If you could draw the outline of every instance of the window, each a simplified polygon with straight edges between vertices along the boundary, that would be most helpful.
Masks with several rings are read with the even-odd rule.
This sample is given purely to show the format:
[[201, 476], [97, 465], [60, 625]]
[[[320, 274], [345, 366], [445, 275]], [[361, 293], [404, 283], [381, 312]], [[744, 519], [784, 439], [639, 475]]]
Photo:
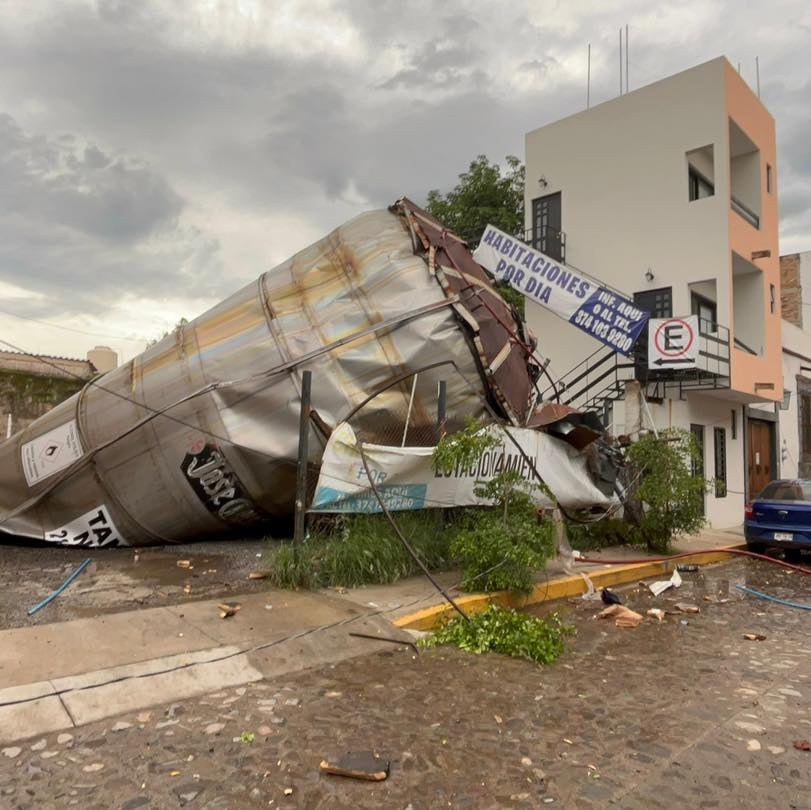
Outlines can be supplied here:
[[699, 320], [699, 331], [708, 332], [715, 332], [717, 329], [717, 308], [716, 303], [705, 297], [697, 293], [693, 292], [691, 295], [691, 313], [698, 316]]
[[770, 284], [770, 311], [773, 315], [775, 313], [776, 297], [776, 289], [774, 284]]
[[[697, 454], [691, 461], [691, 472], [694, 477], [704, 478], [704, 455], [705, 451], [704, 442], [704, 426], [699, 424], [690, 424], [690, 431], [694, 439], [697, 450]], [[701, 515], [705, 515], [705, 494], [703, 490], [697, 495]]]
[[798, 421], [799, 445], [799, 468], [798, 473], [800, 477], [808, 477], [811, 472], [811, 379], [800, 376], [796, 377], [797, 387]]
[[667, 318], [672, 317], [672, 287], [666, 287], [653, 290], [645, 290], [634, 294], [634, 303], [641, 308], [650, 312], [652, 318]]
[[726, 449], [726, 429], [715, 427], [714, 432], [715, 497], [719, 498], [726, 497], [727, 490]]
[[690, 202], [713, 196], [714, 192], [714, 145], [710, 144], [699, 148], [688, 151], [685, 155], [688, 169], [688, 194]]
[[766, 166], [766, 187], [767, 193], [772, 193], [772, 168], [768, 163]]
[[713, 196], [714, 194], [714, 185], [705, 177], [692, 167], [690, 167], [688, 176], [689, 182], [689, 200], [693, 201]]

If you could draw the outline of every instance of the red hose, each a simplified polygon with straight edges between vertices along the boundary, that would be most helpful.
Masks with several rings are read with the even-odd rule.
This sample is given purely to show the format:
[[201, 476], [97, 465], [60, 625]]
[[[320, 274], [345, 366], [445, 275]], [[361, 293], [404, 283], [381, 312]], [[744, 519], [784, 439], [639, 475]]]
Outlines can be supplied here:
[[681, 553], [669, 556], [649, 557], [638, 559], [605, 559], [581, 556], [576, 558], [576, 562], [603, 564], [632, 564], [652, 562], [661, 562], [679, 559], [704, 554], [726, 553], [749, 557], [778, 565], [811, 576], [811, 568], [789, 563], [761, 554], [747, 550], [735, 548], [716, 548]]

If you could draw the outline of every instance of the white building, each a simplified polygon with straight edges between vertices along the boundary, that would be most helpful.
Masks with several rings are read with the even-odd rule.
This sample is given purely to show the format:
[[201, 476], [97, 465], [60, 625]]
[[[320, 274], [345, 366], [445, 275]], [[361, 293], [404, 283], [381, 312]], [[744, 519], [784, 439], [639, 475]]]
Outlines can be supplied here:
[[645, 349], [626, 359], [537, 305], [528, 304], [527, 322], [539, 338], [539, 353], [551, 358], [550, 370], [567, 385], [560, 400], [601, 412], [615, 434], [638, 432], [638, 412], [661, 428], [675, 426], [692, 429], [704, 451], [703, 473], [722, 482], [706, 496], [705, 511], [709, 525], [719, 528], [740, 525], [747, 494], [757, 491], [779, 472], [777, 405], [782, 402], [780, 287], [774, 119], [725, 58], [719, 58], [527, 133], [526, 140], [526, 201], [528, 241], [547, 254], [597, 278], [631, 298], [658, 318], [697, 314], [700, 319], [698, 368], [679, 372], [648, 369]]

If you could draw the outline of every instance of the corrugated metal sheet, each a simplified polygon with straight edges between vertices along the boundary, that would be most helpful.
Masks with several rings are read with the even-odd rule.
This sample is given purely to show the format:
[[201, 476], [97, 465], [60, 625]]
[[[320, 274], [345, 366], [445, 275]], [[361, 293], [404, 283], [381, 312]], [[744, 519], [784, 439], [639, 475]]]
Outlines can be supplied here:
[[[405, 198], [387, 210], [361, 215], [267, 273], [128, 363], [104, 376], [0, 446], [0, 519], [4, 532], [71, 545], [143, 544], [187, 541], [284, 518], [292, 514], [302, 370], [313, 371], [313, 406], [328, 424], [337, 424], [361, 401], [399, 376], [441, 359], [452, 359], [464, 378], [478, 382], [473, 391], [458, 374], [448, 378], [448, 409], [480, 415], [484, 395], [514, 424], [525, 424], [533, 411], [536, 366], [528, 357], [520, 326], [461, 241]], [[372, 399], [362, 410], [361, 420], [383, 420], [406, 404], [409, 385], [399, 385]], [[421, 373], [420, 391], [429, 390], [443, 374], [440, 368]], [[432, 404], [417, 400], [413, 419], [431, 419]], [[318, 465], [324, 441], [311, 441], [310, 462]]]

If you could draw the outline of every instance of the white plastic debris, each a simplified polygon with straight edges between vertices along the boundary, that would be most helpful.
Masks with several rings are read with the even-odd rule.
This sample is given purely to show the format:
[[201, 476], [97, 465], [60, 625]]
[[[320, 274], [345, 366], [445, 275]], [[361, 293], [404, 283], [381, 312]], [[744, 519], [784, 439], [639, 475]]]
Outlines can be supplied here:
[[654, 596], [658, 596], [671, 587], [679, 588], [682, 583], [682, 579], [678, 571], [674, 570], [670, 579], [653, 582], [648, 587]]

